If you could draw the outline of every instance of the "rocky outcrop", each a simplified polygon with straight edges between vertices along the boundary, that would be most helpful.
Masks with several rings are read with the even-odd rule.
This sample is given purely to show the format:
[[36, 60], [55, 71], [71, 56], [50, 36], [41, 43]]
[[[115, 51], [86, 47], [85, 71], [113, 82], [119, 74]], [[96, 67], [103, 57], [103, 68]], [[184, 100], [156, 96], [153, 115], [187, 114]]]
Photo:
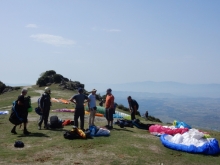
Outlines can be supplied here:
[[62, 80], [59, 86], [64, 89], [75, 90], [77, 90], [79, 88], [83, 88], [84, 90], [84, 84], [79, 83], [81, 82], [75, 81], [68, 81]]
[[1, 94], [15, 90], [19, 90], [21, 88], [19, 87], [15, 87], [7, 86], [2, 82], [0, 80], [0, 94]]

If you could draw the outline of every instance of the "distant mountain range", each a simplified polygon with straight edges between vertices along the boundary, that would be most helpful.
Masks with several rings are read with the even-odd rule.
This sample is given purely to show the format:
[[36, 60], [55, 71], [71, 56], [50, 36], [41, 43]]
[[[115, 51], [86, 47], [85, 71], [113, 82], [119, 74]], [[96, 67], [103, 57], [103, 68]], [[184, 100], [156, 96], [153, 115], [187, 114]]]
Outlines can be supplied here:
[[5, 85], [14, 87], [21, 86], [30, 86], [34, 84], [21, 83], [16, 84], [10, 83], [5, 83]]
[[150, 96], [163, 97], [197, 97], [216, 98], [220, 98], [220, 84], [188, 84], [173, 82], [160, 82], [146, 81], [144, 82], [137, 82], [129, 83], [117, 84], [113, 84], [91, 83], [85, 84], [85, 88], [88, 89], [86, 90], [95, 88], [101, 93], [105, 92], [107, 88], [112, 88], [113, 92], [116, 91], [120, 91], [127, 92], [127, 94], [134, 92], [141, 92], [140, 95], [145, 96], [152, 97]]
[[193, 127], [211, 129], [220, 131], [219, 120], [220, 122], [220, 84], [187, 84], [172, 82], [154, 82], [148, 81], [146, 82], [141, 82], [120, 84], [86, 84], [86, 89], [91, 85], [90, 88], [96, 88], [101, 95], [105, 94], [105, 90], [110, 87], [113, 91], [115, 97], [115, 101], [119, 104], [123, 104], [124, 106], [128, 107], [127, 97], [130, 96], [139, 102], [139, 110], [141, 114], [144, 114], [147, 109], [149, 113], [148, 114], [160, 119], [164, 122], [172, 123], [174, 120], [183, 121], [192, 126]]

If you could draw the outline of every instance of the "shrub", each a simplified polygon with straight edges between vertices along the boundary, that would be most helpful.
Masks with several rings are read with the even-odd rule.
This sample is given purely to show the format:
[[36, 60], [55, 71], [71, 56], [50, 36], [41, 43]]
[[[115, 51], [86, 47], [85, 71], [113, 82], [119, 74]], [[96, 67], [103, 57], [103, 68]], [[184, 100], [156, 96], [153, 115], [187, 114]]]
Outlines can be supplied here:
[[46, 76], [52, 76], [56, 74], [57, 73], [53, 70], [50, 70], [45, 72], [42, 74], [42, 78], [44, 76], [48, 77]]
[[121, 109], [125, 111], [129, 111], [129, 108], [126, 107], [121, 104], [120, 103], [117, 107], [120, 109]]
[[61, 82], [63, 78], [63, 76], [59, 74], [54, 74], [53, 77], [53, 82], [56, 83], [61, 83]]
[[148, 116], [148, 120], [156, 122], [158, 122], [162, 123], [163, 122], [159, 119], [152, 116]]
[[2, 82], [0, 80], [0, 92], [1, 94], [4, 89], [5, 89], [6, 85]]

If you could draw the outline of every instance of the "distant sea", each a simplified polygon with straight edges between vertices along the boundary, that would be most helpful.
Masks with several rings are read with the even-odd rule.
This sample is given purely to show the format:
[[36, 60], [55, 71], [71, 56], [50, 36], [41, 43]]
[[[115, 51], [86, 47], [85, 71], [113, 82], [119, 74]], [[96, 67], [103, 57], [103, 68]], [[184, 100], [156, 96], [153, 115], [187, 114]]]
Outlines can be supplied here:
[[[139, 104], [139, 110], [141, 114], [145, 114], [146, 110], [149, 112], [149, 115], [153, 116], [160, 119], [163, 123], [173, 123], [174, 120], [181, 121], [186, 123], [192, 127], [195, 128], [209, 129], [217, 131], [220, 131], [220, 123], [219, 125], [220, 117], [220, 99], [206, 98], [157, 98], [149, 97], [144, 99], [142, 98], [133, 97]], [[128, 107], [128, 103], [126, 97], [122, 98], [116, 95], [115, 100], [118, 104], [121, 104], [127, 107]]]

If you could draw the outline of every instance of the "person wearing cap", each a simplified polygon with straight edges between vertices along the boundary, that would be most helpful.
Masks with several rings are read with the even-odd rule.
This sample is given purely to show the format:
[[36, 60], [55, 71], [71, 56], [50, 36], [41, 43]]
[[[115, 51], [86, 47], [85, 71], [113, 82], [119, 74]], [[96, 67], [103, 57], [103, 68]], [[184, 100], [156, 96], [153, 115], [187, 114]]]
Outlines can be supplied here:
[[98, 90], [94, 89], [91, 91], [91, 95], [90, 93], [88, 97], [90, 100], [88, 103], [90, 113], [89, 120], [89, 126], [94, 125], [95, 116], [97, 107], [96, 106], [96, 91]]
[[42, 115], [40, 115], [40, 118], [38, 124], [38, 128], [40, 131], [42, 123], [44, 122], [44, 127], [45, 129], [49, 129], [48, 123], [48, 119], [50, 111], [50, 107], [52, 106], [51, 101], [51, 96], [50, 98], [51, 91], [49, 87], [46, 87], [44, 92], [41, 97], [39, 103], [39, 108], [41, 109]]
[[[16, 100], [17, 104], [16, 111], [17, 111], [19, 118], [20, 116], [23, 120], [24, 129], [23, 132], [25, 135], [31, 134], [29, 133], [32, 133], [27, 130], [27, 126], [28, 118], [27, 120], [28, 112], [28, 107], [26, 102], [25, 101], [25, 97], [28, 91], [26, 90], [28, 89], [23, 88], [25, 89], [22, 89], [21, 93], [18, 97], [17, 102]], [[15, 124], [11, 131], [11, 133], [16, 134], [17, 134], [16, 129], [17, 124], [16, 126]]]
[[134, 120], [135, 118], [135, 116], [139, 107], [139, 106], [136, 100], [132, 99], [132, 97], [130, 96], [127, 97], [128, 102], [131, 115], [131, 120]]
[[112, 95], [112, 91], [109, 87], [109, 89], [107, 89], [106, 94], [105, 109], [105, 113], [108, 124], [105, 126], [109, 129], [112, 129], [113, 127], [113, 121], [114, 105], [114, 96]]
[[84, 118], [85, 114], [84, 103], [88, 102], [91, 100], [88, 98], [89, 97], [83, 94], [83, 89], [81, 88], [78, 89], [78, 94], [77, 94], [71, 97], [73, 98], [69, 99], [69, 101], [73, 102], [76, 106], [75, 108], [74, 119], [74, 124], [77, 128], [78, 126], [78, 119], [80, 116], [80, 127], [83, 131], [84, 129]]

